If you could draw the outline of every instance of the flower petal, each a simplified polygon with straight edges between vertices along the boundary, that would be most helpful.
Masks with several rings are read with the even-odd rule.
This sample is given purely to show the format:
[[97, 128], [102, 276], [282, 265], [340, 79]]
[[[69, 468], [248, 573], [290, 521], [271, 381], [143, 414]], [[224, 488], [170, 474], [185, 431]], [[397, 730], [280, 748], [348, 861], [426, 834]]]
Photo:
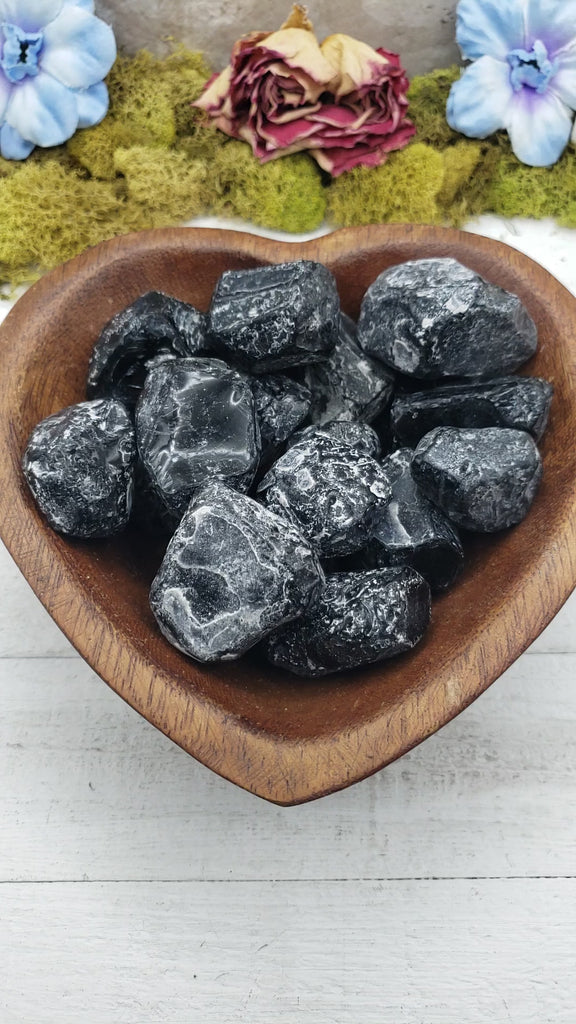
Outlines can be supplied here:
[[17, 130], [5, 123], [0, 130], [0, 151], [3, 158], [11, 160], [21, 160], [26, 159], [35, 147], [33, 143], [24, 139]]
[[14, 88], [6, 110], [5, 120], [24, 137], [39, 146], [47, 147], [60, 144], [70, 138], [77, 128], [78, 122], [77, 98], [73, 92], [44, 72], [40, 72], [36, 77], [29, 77], [25, 79]]
[[510, 80], [508, 65], [489, 56], [481, 58], [466, 69], [460, 79], [452, 85], [447, 105], [447, 120], [450, 127], [463, 134], [475, 138], [485, 138], [505, 126], [506, 120], [506, 111], [514, 95]]
[[460, 0], [457, 10], [457, 24], [456, 35], [463, 57], [474, 60], [486, 55], [503, 60], [511, 49], [523, 46], [525, 42], [525, 19], [528, 0]]
[[57, 17], [63, 7], [63, 0], [19, 0], [0, 0], [0, 23], [6, 22], [18, 25], [25, 32], [34, 33], [44, 29], [47, 25]]
[[10, 98], [13, 86], [7, 79], [4, 74], [0, 71], [0, 124], [3, 118], [6, 108]]
[[331, 89], [338, 98], [360, 88], [366, 84], [372, 84], [382, 80], [388, 67], [389, 61], [381, 54], [368, 45], [345, 34], [336, 34], [325, 38], [320, 47], [322, 54], [333, 67], [337, 78]]
[[555, 76], [550, 81], [549, 87], [567, 106], [576, 111], [576, 38], [573, 44], [566, 48], [558, 55], [559, 69]]
[[310, 77], [312, 81], [325, 86], [334, 78], [335, 70], [323, 55], [319, 45], [313, 33], [304, 29], [290, 28], [275, 32], [269, 35], [259, 44], [259, 48], [271, 58], [280, 59], [290, 68], [294, 68]]
[[71, 5], [75, 6], [80, 7], [90, 13], [94, 13], [94, 6], [95, 8], [94, 0], [64, 0], [64, 5]]
[[108, 90], [104, 82], [100, 82], [86, 90], [79, 90], [76, 94], [79, 119], [78, 122], [78, 128], [84, 128], [91, 127], [99, 123], [103, 119], [107, 112], [109, 104]]
[[514, 94], [514, 99], [508, 110], [506, 127], [509, 133], [513, 151], [519, 160], [530, 166], [543, 167], [551, 166], [559, 159], [569, 140], [572, 126], [572, 114], [563, 102], [551, 90], [541, 95], [530, 89], [523, 89], [520, 93]]
[[67, 4], [58, 16], [46, 29], [44, 35], [44, 48], [41, 61], [43, 70], [70, 88], [87, 88], [102, 80], [109, 71], [116, 57], [116, 45], [112, 29], [105, 22], [79, 7]]
[[528, 50], [538, 38], [544, 42], [549, 54], [554, 55], [557, 51], [570, 44], [576, 38], [576, 0], [535, 0], [528, 4], [526, 25], [527, 31], [526, 45]]

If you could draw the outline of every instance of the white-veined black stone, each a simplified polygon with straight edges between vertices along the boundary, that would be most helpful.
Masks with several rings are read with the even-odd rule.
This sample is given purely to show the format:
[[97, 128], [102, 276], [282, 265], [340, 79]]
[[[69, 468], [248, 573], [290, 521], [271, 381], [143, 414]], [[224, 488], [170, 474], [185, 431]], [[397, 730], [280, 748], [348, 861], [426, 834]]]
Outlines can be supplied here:
[[116, 397], [130, 406], [135, 406], [148, 371], [161, 362], [178, 357], [192, 356], [205, 353], [208, 349], [207, 328], [207, 317], [193, 306], [160, 292], [152, 291], [143, 295], [125, 309], [114, 316], [103, 329], [93, 350], [89, 368], [87, 388], [88, 397]]
[[542, 475], [542, 463], [537, 447], [532, 437], [526, 432], [504, 428], [461, 429], [448, 427], [438, 427], [425, 436], [416, 447], [412, 463], [412, 473], [418, 485], [428, 497], [440, 507], [452, 521], [466, 529], [481, 532], [494, 532], [511, 526], [521, 521], [527, 513], [537, 491]]
[[460, 539], [454, 527], [443, 512], [422, 493], [412, 477], [411, 468], [413, 449], [403, 448], [390, 455], [381, 465], [391, 485], [391, 498], [389, 504], [380, 509], [375, 517], [372, 533], [372, 541], [367, 553], [369, 563], [378, 567], [407, 565], [417, 570], [428, 582], [433, 590], [438, 591], [449, 587], [463, 567], [464, 553]]
[[347, 420], [337, 420], [326, 422], [320, 426], [313, 424], [293, 434], [288, 443], [288, 448], [315, 435], [331, 437], [358, 450], [376, 459], [380, 458], [381, 450], [381, 444], [378, 435], [374, 429], [366, 423]]
[[114, 399], [97, 399], [70, 406], [44, 419], [33, 430], [23, 457], [23, 471], [38, 506], [52, 528], [64, 534], [80, 538], [108, 537], [119, 532], [127, 525], [131, 510], [136, 446], [132, 421], [126, 406]]
[[357, 342], [357, 330], [355, 322], [345, 314], [341, 314], [338, 338], [335, 347], [324, 362], [306, 367], [306, 381], [312, 393], [313, 399], [311, 414], [313, 421], [322, 424], [335, 420], [358, 420], [370, 422], [387, 407], [391, 399], [394, 386], [394, 374], [380, 362], [369, 357], [362, 351]]
[[324, 359], [333, 348], [338, 335], [339, 317], [339, 298], [334, 277], [326, 267], [313, 261], [296, 261], [253, 269], [224, 271], [215, 288], [209, 314], [209, 327], [211, 338], [224, 356], [255, 373], [264, 373]]
[[136, 411], [136, 431], [140, 457], [156, 488], [168, 507], [175, 513], [182, 514], [195, 490], [215, 478], [226, 480], [233, 487], [248, 490], [260, 458], [260, 439], [252, 390], [245, 376], [236, 372], [220, 360], [197, 358], [170, 361], [149, 372]]
[[518, 376], [509, 376], [485, 381], [441, 386], [427, 391], [396, 395], [391, 406], [391, 423], [395, 435], [401, 443], [415, 446], [423, 436], [437, 426], [478, 427], [498, 426], [528, 431], [538, 441], [546, 428], [553, 391], [552, 385], [544, 379]]
[[429, 585], [415, 570], [405, 567], [349, 573], [340, 573], [326, 577], [326, 585], [318, 600], [302, 618], [270, 638], [266, 646], [268, 659], [275, 665], [304, 677], [318, 677], [386, 659], [411, 649], [422, 637], [429, 623], [431, 607]]
[[311, 547], [297, 530], [250, 498], [233, 491], [221, 483], [213, 483], [196, 493], [168, 547], [162, 565], [151, 587], [150, 604], [162, 632], [172, 644], [195, 659], [204, 662], [238, 658], [271, 632], [303, 614], [325, 584], [318, 559]]
[[254, 395], [263, 451], [272, 450], [285, 442], [295, 431], [309, 413], [311, 402], [311, 394], [307, 387], [284, 375], [274, 375], [269, 374], [249, 378]]
[[402, 373], [421, 378], [493, 376], [512, 372], [535, 353], [537, 345], [537, 328], [518, 297], [486, 281], [479, 275], [451, 258], [410, 261], [384, 271], [366, 291], [362, 304], [358, 327], [358, 341], [364, 351]]
[[376, 460], [352, 447], [323, 434], [316, 432], [292, 447], [273, 465], [258, 487], [268, 507], [300, 529], [322, 557], [346, 555], [367, 546], [374, 512], [390, 498], [390, 487], [386, 476]]

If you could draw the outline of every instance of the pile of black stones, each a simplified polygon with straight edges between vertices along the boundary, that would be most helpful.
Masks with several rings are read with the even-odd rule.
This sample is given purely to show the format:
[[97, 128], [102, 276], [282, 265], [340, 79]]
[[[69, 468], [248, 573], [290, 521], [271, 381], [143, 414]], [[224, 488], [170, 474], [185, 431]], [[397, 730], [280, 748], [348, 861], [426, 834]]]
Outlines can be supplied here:
[[553, 388], [546, 380], [514, 374], [537, 350], [537, 328], [519, 299], [450, 258], [410, 261], [383, 271], [365, 293], [358, 324], [341, 312], [335, 278], [323, 265], [308, 260], [224, 273], [217, 283], [208, 314], [161, 292], [148, 292], [110, 320], [98, 338], [89, 364], [87, 400], [49, 416], [33, 430], [23, 460], [24, 473], [39, 508], [54, 529], [77, 538], [109, 537], [131, 525], [165, 537], [165, 554], [150, 591], [150, 605], [163, 635], [182, 652], [204, 663], [237, 658], [256, 645], [273, 664], [301, 676], [318, 677], [398, 655], [419, 643], [430, 621], [431, 594], [446, 590], [461, 572], [464, 559], [462, 539], [468, 531], [488, 533], [511, 527], [526, 516], [541, 480], [542, 466], [537, 444], [546, 426]]

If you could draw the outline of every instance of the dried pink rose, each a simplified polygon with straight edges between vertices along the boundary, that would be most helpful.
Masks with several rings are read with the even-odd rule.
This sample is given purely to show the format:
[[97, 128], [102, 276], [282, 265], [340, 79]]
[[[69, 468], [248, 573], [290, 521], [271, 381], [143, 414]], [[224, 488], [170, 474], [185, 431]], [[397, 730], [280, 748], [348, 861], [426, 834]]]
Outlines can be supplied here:
[[228, 135], [249, 142], [256, 157], [263, 162], [291, 153], [308, 149], [321, 166], [335, 176], [357, 165], [375, 166], [383, 162], [388, 152], [403, 147], [414, 134], [415, 128], [406, 117], [408, 81], [396, 55], [369, 46], [345, 35], [332, 35], [319, 46], [303, 7], [297, 6], [284, 26], [275, 33], [253, 33], [240, 39], [234, 46], [230, 65], [219, 75], [213, 76], [196, 105], [210, 113], [218, 127]]

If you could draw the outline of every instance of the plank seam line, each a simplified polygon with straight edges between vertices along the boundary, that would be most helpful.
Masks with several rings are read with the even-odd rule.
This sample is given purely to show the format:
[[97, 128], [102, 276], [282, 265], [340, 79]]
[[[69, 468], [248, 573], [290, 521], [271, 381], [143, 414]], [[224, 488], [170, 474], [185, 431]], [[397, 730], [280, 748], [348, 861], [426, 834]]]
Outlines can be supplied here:
[[576, 881], [576, 874], [542, 875], [457, 875], [443, 876], [439, 875], [419, 876], [338, 877], [318, 878], [311, 877], [301, 878], [195, 878], [162, 879], [154, 878], [136, 878], [114, 879], [110, 878], [78, 879], [0, 879], [0, 886], [55, 885], [81, 885], [104, 884], [120, 885], [145, 884], [175, 885], [184, 884], [281, 884], [288, 883], [292, 884], [331, 883], [342, 884], [396, 882], [473, 881], [509, 881], [513, 880], [528, 881], [563, 881]]

